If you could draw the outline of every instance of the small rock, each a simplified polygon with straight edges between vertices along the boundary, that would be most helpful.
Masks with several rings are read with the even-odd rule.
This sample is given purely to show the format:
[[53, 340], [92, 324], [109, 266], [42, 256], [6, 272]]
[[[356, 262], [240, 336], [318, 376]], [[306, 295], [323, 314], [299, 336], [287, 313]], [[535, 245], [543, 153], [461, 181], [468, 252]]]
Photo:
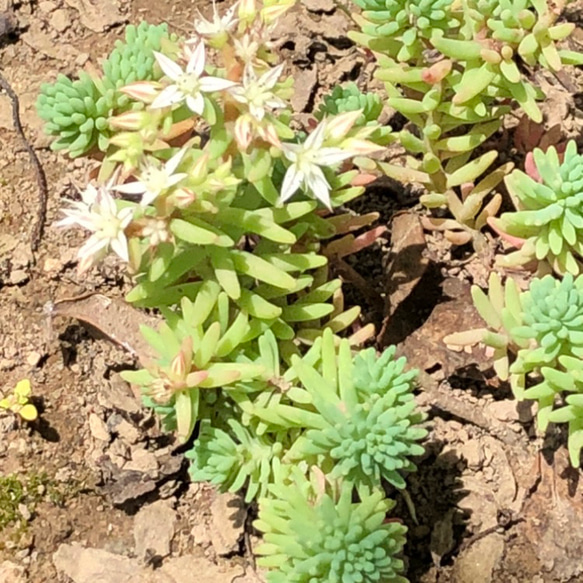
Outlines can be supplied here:
[[24, 283], [28, 280], [29, 275], [26, 269], [17, 269], [10, 272], [9, 283], [12, 285], [16, 285]]
[[50, 0], [44, 0], [38, 3], [38, 10], [46, 14], [47, 14], [57, 9], [57, 3]]
[[18, 510], [24, 520], [28, 522], [32, 517], [32, 515], [30, 511], [26, 505], [22, 503], [18, 505]]
[[231, 493], [224, 493], [216, 495], [210, 507], [211, 514], [210, 533], [211, 540], [213, 547], [217, 554], [223, 556], [237, 551], [239, 547], [239, 541], [243, 534], [244, 523], [246, 516], [246, 510], [241, 497]]
[[59, 469], [55, 474], [55, 481], [62, 483], [67, 482], [71, 480], [74, 474], [74, 472], [70, 466], [66, 466]]
[[319, 13], [330, 13], [336, 11], [336, 3], [332, 0], [303, 0], [302, 5], [306, 7], [308, 11]]
[[306, 69], [296, 72], [294, 76], [295, 80], [294, 82], [295, 90], [291, 101], [292, 107], [295, 112], [303, 112], [308, 106], [317, 83], [318, 77], [317, 67], [315, 66], [311, 69]]
[[157, 472], [158, 468], [158, 463], [154, 453], [141, 449], [136, 449], [132, 451], [131, 460], [124, 465], [124, 470], [141, 472], [142, 473]]
[[[185, 555], [185, 556], [172, 558], [166, 561], [159, 571], [169, 576], [177, 583], [225, 583], [233, 581], [242, 581], [240, 577], [244, 574], [243, 567], [239, 566], [218, 566], [205, 558]], [[257, 581], [256, 577], [253, 581]]]
[[197, 524], [192, 528], [191, 533], [192, 536], [196, 545], [207, 547], [210, 543], [211, 545], [211, 540], [209, 530], [207, 525], [203, 522]]
[[140, 432], [131, 424], [127, 421], [121, 417], [121, 420], [113, 427], [113, 431], [117, 433], [120, 438], [130, 444], [134, 444], [138, 442], [140, 438]]
[[97, 3], [87, 0], [65, 0], [68, 6], [77, 10], [79, 13], [81, 24], [87, 28], [95, 32], [102, 32], [114, 26], [127, 21], [127, 18], [120, 13], [118, 7], [118, 3], [113, 0], [101, 0]]
[[174, 533], [176, 518], [176, 513], [167, 501], [159, 500], [142, 508], [135, 517], [133, 533], [135, 544], [135, 553], [137, 557], [143, 560], [148, 556], [160, 557], [163, 558], [170, 554], [170, 546]]
[[454, 579], [455, 583], [467, 583], [471, 582], [490, 583], [493, 581], [493, 573], [502, 557], [504, 550], [504, 537], [498, 533], [493, 533], [480, 539], [473, 544], [457, 558], [454, 564]]
[[76, 583], [113, 583], [129, 581], [136, 572], [140, 571], [139, 565], [137, 561], [99, 549], [85, 548], [75, 542], [74, 544], [62, 544], [53, 556], [53, 562], [57, 570], [64, 573]]
[[75, 60], [75, 64], [79, 67], [80, 67], [84, 66], [87, 61], [89, 60], [90, 56], [88, 53], [80, 53], [76, 58]]
[[46, 258], [43, 264], [43, 271], [46, 273], [58, 273], [62, 269], [63, 265], [61, 259], [55, 258], [50, 257]]
[[68, 12], [63, 9], [57, 9], [52, 15], [50, 19], [50, 26], [54, 29], [59, 32], [63, 32], [70, 27], [71, 23], [71, 19]]
[[89, 418], [89, 425], [90, 431], [94, 438], [105, 442], [109, 442], [111, 437], [107, 429], [105, 422], [96, 414], [92, 413]]
[[6, 560], [0, 564], [0, 583], [26, 583], [26, 574], [24, 568], [10, 561]]
[[103, 406], [109, 408], [114, 407], [114, 408], [132, 415], [138, 413], [140, 410], [140, 405], [136, 400], [128, 386], [129, 385], [118, 376], [115, 376], [107, 386], [103, 389]]
[[469, 468], [476, 471], [480, 469], [484, 462], [484, 452], [482, 447], [478, 440], [473, 439], [465, 443], [460, 449], [459, 453], [467, 462]]
[[42, 356], [39, 352], [35, 351], [34, 351], [30, 353], [29, 354], [26, 359], [27, 363], [32, 367], [36, 367], [40, 361], [42, 357]]
[[489, 403], [485, 409], [486, 415], [490, 415], [496, 419], [504, 422], [519, 421], [519, 414], [516, 400], [502, 400], [500, 401], [496, 401]]

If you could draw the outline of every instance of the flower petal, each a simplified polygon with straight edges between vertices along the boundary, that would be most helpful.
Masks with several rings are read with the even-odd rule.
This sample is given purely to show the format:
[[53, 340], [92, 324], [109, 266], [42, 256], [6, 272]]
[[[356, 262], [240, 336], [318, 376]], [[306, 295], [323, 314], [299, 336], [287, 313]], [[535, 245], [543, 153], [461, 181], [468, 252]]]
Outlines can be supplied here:
[[304, 173], [298, 170], [297, 165], [293, 164], [287, 169], [283, 182], [280, 195], [280, 201], [284, 202], [290, 198], [298, 189], [304, 179]]
[[205, 56], [205, 47], [203, 42], [201, 40], [192, 53], [189, 60], [186, 70], [187, 73], [193, 74], [199, 78], [204, 71], [206, 54]]
[[340, 148], [330, 147], [324, 147], [313, 153], [313, 159], [314, 163], [323, 166], [330, 166], [335, 165], [355, 155], [351, 151], [347, 151]]
[[204, 92], [210, 92], [226, 90], [236, 86], [237, 85], [235, 82], [225, 79], [217, 77], [205, 76], [200, 79], [200, 90]]
[[325, 177], [322, 171], [319, 167], [314, 167], [314, 170], [306, 178], [306, 183], [316, 198], [322, 202], [327, 208], [331, 209], [330, 186]]
[[324, 139], [326, 125], [326, 121], [324, 119], [308, 136], [304, 143], [304, 150], [316, 149], [314, 150], [320, 149], [323, 143]]
[[165, 169], [168, 174], [173, 174], [178, 166], [182, 160], [186, 152], [186, 149], [182, 148], [168, 160], [165, 164]]
[[111, 241], [111, 248], [123, 261], [128, 262], [129, 258], [128, 243], [123, 231], [120, 231], [117, 237]]
[[156, 98], [149, 107], [155, 109], [171, 106], [184, 100], [184, 94], [180, 91], [176, 85], [170, 85], [163, 90]]
[[199, 115], [202, 115], [204, 108], [204, 98], [201, 93], [197, 93], [196, 95], [192, 96], [186, 96], [186, 103], [190, 110]]
[[165, 75], [171, 79], [172, 81], [176, 81], [183, 73], [182, 68], [168, 57], [165, 55], [156, 51], [153, 51], [156, 59], [161, 68]]
[[147, 190], [148, 191], [145, 191], [141, 199], [140, 204], [143, 207], [150, 205], [158, 196], [159, 194], [160, 193]]
[[146, 191], [147, 189], [146, 185], [140, 181], [136, 181], [128, 183], [119, 185], [113, 187], [114, 190], [125, 194], [140, 194]]
[[282, 63], [276, 67], [269, 70], [260, 77], [259, 82], [265, 89], [272, 89], [276, 84], [284, 68], [284, 64]]

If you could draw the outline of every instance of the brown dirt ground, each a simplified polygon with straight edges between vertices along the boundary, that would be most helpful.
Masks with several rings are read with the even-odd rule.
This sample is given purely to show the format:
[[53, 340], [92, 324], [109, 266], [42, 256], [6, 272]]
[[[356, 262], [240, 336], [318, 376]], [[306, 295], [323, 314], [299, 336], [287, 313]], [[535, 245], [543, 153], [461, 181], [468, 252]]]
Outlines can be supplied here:
[[[174, 555], [201, 552], [219, 562], [238, 564], [247, 561], [249, 537], [225, 559], [217, 558], [199, 525], [207, 524], [212, 491], [190, 485], [171, 438], [163, 435], [150, 413], [139, 410], [116, 373], [132, 363], [128, 355], [78, 323], [59, 319], [48, 323], [42, 307], [48, 302], [93, 291], [120, 297], [130, 282], [111, 262], [79, 281], [74, 270], [74, 252], [81, 239], [79, 233], [63, 233], [50, 227], [72, 182], [84, 183], [92, 162], [70, 161], [50, 151], [33, 106], [41, 82], [53, 80], [58, 72], [72, 74], [86, 62], [105, 56], [124, 27], [116, 25], [103, 32], [92, 31], [82, 17], [90, 2], [71, 0], [0, 0], [0, 10], [13, 9], [19, 25], [0, 49], [0, 69], [20, 97], [23, 125], [46, 170], [50, 193], [46, 232], [38, 253], [31, 255], [28, 244], [37, 206], [37, 188], [30, 162], [12, 125], [9, 99], [0, 93], [0, 388], [7, 390], [24, 377], [30, 378], [42, 419], [30, 427], [16, 425], [11, 418], [0, 418], [0, 477], [14, 474], [31, 488], [25, 527], [8, 526], [0, 534], [0, 561], [7, 559], [25, 568], [24, 582], [41, 583], [71, 581], [55, 570], [51, 557], [62, 542], [74, 542], [120, 554], [132, 555], [134, 518], [138, 509], [159, 498], [171, 500], [179, 521], [171, 548]], [[400, 343], [400, 349], [423, 374], [419, 403], [430, 413], [431, 434], [417, 474], [410, 477], [409, 501], [398, 493], [396, 515], [411, 527], [407, 549], [410, 579], [414, 583], [583, 582], [583, 502], [578, 484], [580, 472], [568, 468], [561, 433], [537, 438], [529, 408], [515, 405], [508, 390], [487, 372], [483, 355], [450, 353], [440, 343], [445, 332], [471, 327], [477, 318], [469, 305], [467, 282], [483, 283], [490, 267], [490, 258], [473, 258], [454, 252], [438, 235], [426, 237], [430, 266], [407, 299], [402, 299], [383, 343]], [[370, 80], [371, 65], [345, 36], [349, 21], [332, 3], [311, 1], [292, 14], [283, 27], [282, 55], [295, 67], [298, 112], [309, 111], [323, 89], [346, 79]], [[128, 22], [168, 20], [177, 30], [187, 30], [197, 8], [208, 9], [209, 1], [139, 0], [108, 2]], [[382, 210], [382, 220], [389, 224], [395, 212], [412, 205], [399, 185], [380, 183], [358, 203], [363, 210]], [[385, 241], [357, 261], [372, 287], [383, 291], [392, 246]], [[583, 117], [579, 99], [559, 88], [567, 110], [564, 120], [565, 135], [577, 128], [573, 121]], [[382, 315], [369, 306], [369, 318], [381, 325]], [[580, 12], [571, 7], [569, 17], [576, 21]]]

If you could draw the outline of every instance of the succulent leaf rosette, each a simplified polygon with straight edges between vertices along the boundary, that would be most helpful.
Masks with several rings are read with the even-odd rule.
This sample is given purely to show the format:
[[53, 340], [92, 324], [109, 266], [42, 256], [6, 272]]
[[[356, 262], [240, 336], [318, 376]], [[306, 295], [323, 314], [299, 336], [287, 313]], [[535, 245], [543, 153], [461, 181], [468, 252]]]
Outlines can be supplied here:
[[386, 521], [386, 514], [394, 504], [384, 498], [380, 491], [368, 491], [362, 488], [359, 502], [354, 502], [352, 488], [345, 484], [341, 486], [338, 493], [319, 492], [306, 478], [299, 477], [287, 484], [276, 484], [271, 489], [272, 497], [260, 500], [259, 513], [255, 526], [264, 533], [264, 543], [258, 547], [259, 565], [278, 569], [267, 574], [269, 583], [406, 583], [406, 579], [401, 575], [404, 565], [399, 556], [404, 545], [406, 528], [398, 522]]
[[52, 150], [66, 150], [71, 157], [77, 157], [85, 154], [95, 147], [104, 152], [108, 149], [112, 129], [108, 120], [112, 115], [140, 105], [130, 103], [129, 97], [118, 91], [124, 85], [137, 81], [144, 81], [160, 78], [160, 72], [155, 69], [154, 51], [160, 50], [163, 39], [170, 39], [166, 24], [154, 25], [142, 22], [138, 26], [130, 25], [126, 28], [125, 42], [118, 40], [114, 49], [103, 63], [103, 75], [94, 70], [89, 73], [84, 71], [79, 73], [79, 78], [74, 81], [63, 75], [59, 75], [56, 82], [43, 84], [36, 105], [38, 114], [45, 122], [44, 133], [58, 137], [51, 144]]
[[517, 206], [517, 211], [505, 213], [492, 224], [503, 233], [518, 239], [519, 249], [500, 260], [502, 265], [507, 266], [521, 265], [534, 260], [548, 263], [559, 274], [569, 273], [576, 275], [581, 272], [583, 252], [583, 157], [577, 151], [577, 147], [575, 141], [569, 141], [562, 161], [555, 147], [550, 147], [545, 153], [538, 148], [532, 153], [540, 181], [520, 171], [516, 170], [506, 178], [506, 184]]
[[[579, 451], [583, 442], [582, 432], [581, 411], [577, 408], [581, 402], [583, 366], [583, 276], [574, 277], [568, 273], [561, 281], [550, 275], [532, 280], [527, 290], [520, 292], [511, 278], [502, 285], [499, 277], [494, 274], [490, 278], [490, 288], [487, 295], [475, 286], [472, 290], [475, 305], [488, 327], [449, 335], [444, 340], [448, 345], [462, 347], [482, 342], [489, 349], [499, 376], [504, 380], [508, 379], [517, 399], [535, 400], [538, 404], [537, 419], [539, 427], [543, 432], [550, 422], [569, 422], [569, 449], [572, 463], [577, 466], [579, 462]], [[557, 404], [566, 393], [566, 406], [556, 410]]]

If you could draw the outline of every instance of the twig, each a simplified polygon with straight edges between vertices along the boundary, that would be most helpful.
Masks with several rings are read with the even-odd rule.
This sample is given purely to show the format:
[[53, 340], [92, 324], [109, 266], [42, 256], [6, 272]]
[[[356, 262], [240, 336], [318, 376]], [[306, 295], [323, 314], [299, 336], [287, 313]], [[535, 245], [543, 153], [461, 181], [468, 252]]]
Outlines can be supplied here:
[[18, 97], [3, 74], [0, 71], [0, 88], [10, 97], [12, 108], [12, 115], [13, 121], [16, 131], [20, 137], [28, 154], [35, 172], [38, 189], [38, 205], [35, 222], [32, 229], [31, 238], [31, 247], [33, 251], [36, 251], [43, 235], [47, 209], [48, 195], [48, 190], [45, 172], [34, 149], [29, 142], [25, 134], [21, 123], [19, 111], [19, 102]]

